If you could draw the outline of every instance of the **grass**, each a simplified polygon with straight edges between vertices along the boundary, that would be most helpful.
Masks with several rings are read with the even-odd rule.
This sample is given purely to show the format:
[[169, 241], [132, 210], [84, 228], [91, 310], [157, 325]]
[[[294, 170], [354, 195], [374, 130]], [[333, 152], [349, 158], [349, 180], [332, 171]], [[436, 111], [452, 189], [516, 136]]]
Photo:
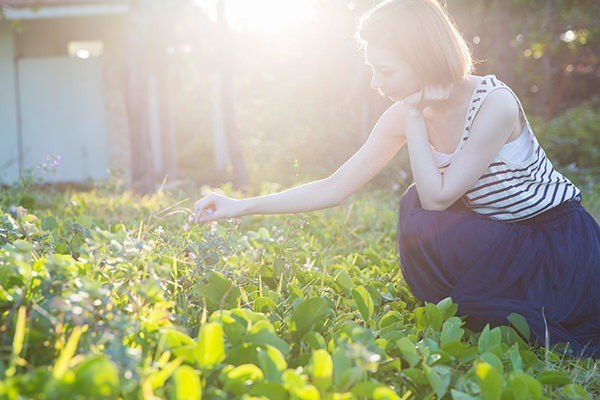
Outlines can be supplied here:
[[[465, 328], [450, 298], [436, 304], [425, 304], [413, 296], [399, 273], [395, 248], [396, 207], [401, 191], [365, 190], [340, 207], [306, 215], [249, 217], [202, 226], [189, 223], [191, 201], [176, 190], [140, 197], [109, 183], [84, 191], [29, 188], [22, 197], [28, 208], [10, 207], [11, 193], [4, 191], [0, 219], [0, 238], [3, 250], [0, 259], [0, 398], [167, 398], [250, 399], [261, 398], [286, 399], [349, 398], [394, 399], [594, 398], [600, 396], [598, 361], [573, 358], [555, 350], [531, 347], [516, 332], [527, 328], [518, 324], [473, 332]], [[600, 192], [591, 186], [584, 200], [598, 217]]]

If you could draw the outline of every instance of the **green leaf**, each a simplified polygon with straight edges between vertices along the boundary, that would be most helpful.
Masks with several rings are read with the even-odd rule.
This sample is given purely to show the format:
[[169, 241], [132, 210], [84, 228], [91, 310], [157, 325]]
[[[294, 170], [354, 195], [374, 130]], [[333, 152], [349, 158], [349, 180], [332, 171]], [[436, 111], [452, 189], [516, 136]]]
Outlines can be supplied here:
[[530, 331], [529, 326], [525, 318], [521, 315], [517, 313], [512, 313], [506, 318], [514, 327], [526, 340], [530, 340]]
[[329, 388], [332, 384], [333, 368], [333, 360], [330, 354], [325, 349], [318, 349], [312, 353], [311, 368], [311, 379], [315, 386], [322, 392]]
[[464, 329], [460, 328], [462, 321], [457, 317], [451, 317], [443, 323], [440, 341], [442, 345], [448, 342], [459, 342], [464, 334]]
[[268, 297], [258, 297], [254, 302], [253, 307], [252, 309], [257, 312], [266, 313], [276, 309], [277, 305], [274, 300]]
[[402, 355], [403, 359], [407, 361], [410, 367], [414, 367], [420, 360], [420, 356], [416, 348], [416, 346], [409, 338], [405, 337], [396, 341], [396, 346], [400, 351]]
[[479, 397], [474, 397], [466, 393], [453, 389], [451, 389], [451, 394], [452, 400], [477, 400], [478, 398]]
[[289, 400], [289, 394], [281, 383], [269, 382], [265, 381], [255, 383], [249, 391], [249, 394], [253, 396], [262, 396], [270, 400]]
[[423, 370], [415, 368], [408, 368], [401, 371], [406, 376], [417, 385], [425, 385], [429, 382], [428, 381]]
[[326, 349], [327, 345], [322, 335], [317, 332], [311, 331], [307, 333], [302, 337], [302, 341], [306, 342], [312, 349]]
[[508, 351], [509, 357], [510, 357], [513, 368], [513, 370], [520, 371], [523, 369], [523, 363], [521, 357], [519, 353], [519, 348], [517, 344], [514, 344]]
[[269, 345], [265, 345], [264, 348], [258, 348], [258, 358], [259, 364], [267, 380], [270, 381], [280, 383], [282, 382], [281, 376], [282, 372], [286, 370], [287, 366], [286, 360], [280, 351], [275, 347]]
[[479, 356], [480, 361], [483, 362], [490, 364], [491, 366], [501, 374], [503, 373], [503, 365], [501, 360], [496, 354], [489, 352], [485, 352]]
[[565, 385], [571, 382], [571, 378], [563, 371], [543, 371], [537, 375], [537, 380], [543, 384], [560, 386]]
[[423, 367], [427, 380], [438, 397], [439, 398], [443, 397], [447, 391], [450, 383], [450, 373], [451, 371], [449, 367], [445, 366], [437, 366], [431, 367], [424, 365]]
[[258, 346], [271, 345], [275, 347], [285, 356], [289, 353], [290, 349], [287, 342], [278, 337], [271, 323], [267, 321], [256, 322], [245, 339], [247, 343], [251, 343]]
[[51, 231], [57, 228], [58, 227], [58, 223], [57, 218], [51, 215], [42, 219], [41, 225], [41, 229], [45, 231]]
[[255, 382], [259, 382], [263, 380], [264, 376], [261, 370], [255, 364], [244, 364], [236, 367], [224, 369], [221, 375], [221, 378], [224, 383], [223, 389], [236, 395], [240, 395], [248, 391], [248, 387], [253, 385]]
[[427, 303], [425, 306], [425, 315], [429, 324], [436, 332], [440, 330], [442, 326], [443, 318], [442, 312], [432, 303]]
[[487, 323], [480, 335], [478, 342], [478, 352], [481, 353], [487, 352], [490, 348], [497, 345], [501, 343], [501, 330], [497, 327], [491, 330], [490, 329]]
[[77, 366], [75, 373], [74, 387], [78, 394], [89, 397], [105, 397], [114, 396], [118, 393], [119, 385], [119, 374], [117, 366], [105, 356], [101, 355], [99, 356], [93, 356], [85, 360]]
[[503, 379], [501, 374], [493, 368], [490, 364], [484, 362], [478, 364], [475, 371], [479, 381], [483, 400], [499, 400], [501, 397], [503, 383]]
[[334, 369], [333, 371], [334, 385], [339, 389], [342, 385], [343, 373], [352, 367], [353, 363], [351, 357], [344, 349], [340, 347], [336, 347], [333, 351], [333, 356], [332, 354], [333, 361], [333, 365]]
[[322, 322], [332, 311], [328, 301], [322, 298], [311, 298], [306, 300], [302, 300], [293, 312], [292, 317], [291, 332], [297, 337], [301, 337], [310, 330], [317, 324]]
[[451, 298], [450, 297], [446, 297], [437, 303], [436, 306], [439, 309], [443, 316], [443, 319], [446, 320], [452, 317], [456, 314], [458, 308], [458, 304], [453, 303]]
[[340, 270], [334, 277], [334, 281], [343, 289], [344, 293], [349, 293], [352, 289], [354, 286], [353, 282], [351, 278], [348, 273], [344, 270]]
[[207, 323], [202, 325], [199, 333], [199, 337], [195, 352], [198, 365], [203, 369], [211, 369], [221, 362], [225, 359], [225, 351], [222, 325], [215, 323]]
[[372, 299], [370, 295], [366, 289], [362, 286], [358, 286], [351, 291], [354, 300], [367, 326], [374, 312], [374, 304]]
[[384, 386], [380, 386], [375, 389], [373, 393], [373, 400], [401, 400], [401, 399], [393, 390], [389, 388]]
[[562, 393], [571, 400], [586, 400], [590, 398], [589, 394], [583, 389], [583, 387], [577, 384], [568, 384], [562, 389]]
[[200, 296], [205, 298], [207, 305], [210, 310], [229, 309], [237, 307], [241, 293], [239, 287], [236, 286], [222, 274], [216, 271], [213, 271], [207, 274], [207, 283], [203, 284], [198, 284], [196, 288]]
[[201, 400], [202, 396], [202, 387], [198, 371], [187, 365], [183, 365], [178, 368], [173, 375], [174, 389], [171, 396], [172, 400]]

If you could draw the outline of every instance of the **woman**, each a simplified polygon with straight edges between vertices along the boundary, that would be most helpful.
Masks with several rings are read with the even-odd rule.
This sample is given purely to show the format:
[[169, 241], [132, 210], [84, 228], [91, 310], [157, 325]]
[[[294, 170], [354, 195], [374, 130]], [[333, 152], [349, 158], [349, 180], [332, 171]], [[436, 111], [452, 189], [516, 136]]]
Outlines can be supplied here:
[[196, 202], [197, 221], [202, 222], [251, 214], [294, 213], [321, 209], [338, 205], [377, 174], [406, 143], [415, 184], [407, 190], [400, 202], [397, 243], [404, 278], [415, 295], [424, 301], [435, 302], [449, 296], [459, 305], [458, 314], [467, 316], [467, 327], [476, 330], [488, 323], [493, 326], [507, 324], [506, 317], [513, 312], [523, 315], [529, 323], [534, 342], [544, 343], [548, 334], [550, 344], [569, 342], [573, 355], [600, 357], [600, 284], [600, 227], [582, 207], [580, 190], [554, 168], [537, 142], [516, 94], [494, 76], [474, 77], [471, 55], [465, 42], [445, 12], [435, 0], [388, 0], [378, 5], [361, 19], [358, 36], [373, 74], [371, 86], [396, 102], [378, 120], [365, 144], [341, 167], [329, 177], [274, 194], [239, 200], [212, 193]]

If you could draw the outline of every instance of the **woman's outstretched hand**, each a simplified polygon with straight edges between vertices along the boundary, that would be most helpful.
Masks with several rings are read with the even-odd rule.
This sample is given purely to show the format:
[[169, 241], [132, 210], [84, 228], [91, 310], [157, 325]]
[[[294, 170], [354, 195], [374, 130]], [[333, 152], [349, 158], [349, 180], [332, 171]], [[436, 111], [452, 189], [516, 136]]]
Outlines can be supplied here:
[[234, 199], [216, 193], [212, 193], [195, 202], [195, 222], [200, 223], [209, 222], [224, 218], [231, 218], [241, 216], [241, 201]]

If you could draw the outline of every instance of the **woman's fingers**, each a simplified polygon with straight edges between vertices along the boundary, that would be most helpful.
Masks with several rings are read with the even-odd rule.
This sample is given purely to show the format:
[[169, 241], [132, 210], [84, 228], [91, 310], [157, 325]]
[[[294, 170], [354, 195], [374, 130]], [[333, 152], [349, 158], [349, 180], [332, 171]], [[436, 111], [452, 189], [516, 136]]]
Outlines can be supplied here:
[[448, 98], [454, 86], [452, 83], [448, 85], [425, 85], [423, 89], [424, 93], [424, 98], [428, 100], [444, 100]]
[[197, 201], [194, 206], [195, 210], [195, 218], [196, 222], [206, 222], [208, 219], [213, 220], [218, 218], [217, 213], [218, 208], [216, 204], [217, 199], [217, 195], [213, 194], [209, 194], [209, 195]]

